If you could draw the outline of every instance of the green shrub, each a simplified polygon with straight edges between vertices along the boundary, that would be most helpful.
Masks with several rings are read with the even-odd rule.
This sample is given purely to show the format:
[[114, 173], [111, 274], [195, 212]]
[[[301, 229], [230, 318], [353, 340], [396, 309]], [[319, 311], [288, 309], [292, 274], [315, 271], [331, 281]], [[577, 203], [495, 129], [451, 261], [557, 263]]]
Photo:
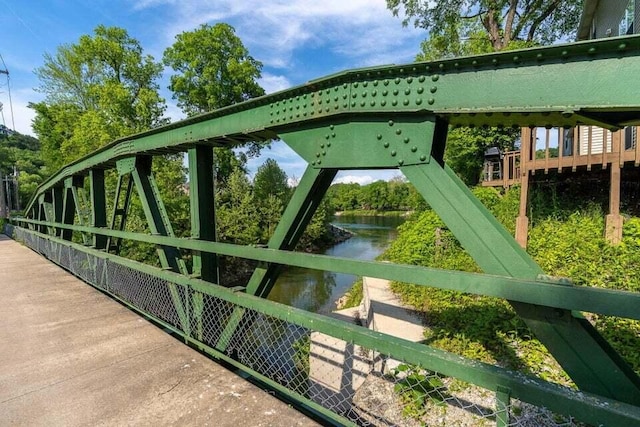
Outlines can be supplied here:
[[345, 309], [359, 306], [361, 304], [363, 297], [363, 280], [360, 276], [345, 295], [346, 299], [340, 308]]
[[[415, 285], [395, 283], [391, 287], [403, 302], [424, 313], [427, 326], [425, 333], [426, 341], [429, 345], [467, 357], [536, 374], [551, 381], [569, 383], [568, 378], [546, 349], [532, 334], [506, 301]], [[537, 193], [538, 203], [547, 202], [546, 207], [530, 214], [533, 218], [527, 251], [548, 275], [570, 277], [576, 285], [592, 286], [633, 291], [640, 291], [640, 218], [631, 218], [624, 223], [623, 242], [617, 246], [612, 246], [604, 239], [604, 216], [600, 204], [590, 201], [580, 204], [578, 200], [571, 198], [565, 202], [553, 191], [546, 189]], [[434, 211], [427, 210], [414, 216], [399, 228], [399, 235], [384, 254], [384, 258], [399, 263], [473, 272], [481, 271]], [[594, 325], [631, 366], [640, 373], [640, 321], [603, 316], [588, 315]], [[519, 205], [519, 188], [513, 188], [502, 195], [493, 188], [473, 188], [473, 192], [508, 230], [513, 233]]]

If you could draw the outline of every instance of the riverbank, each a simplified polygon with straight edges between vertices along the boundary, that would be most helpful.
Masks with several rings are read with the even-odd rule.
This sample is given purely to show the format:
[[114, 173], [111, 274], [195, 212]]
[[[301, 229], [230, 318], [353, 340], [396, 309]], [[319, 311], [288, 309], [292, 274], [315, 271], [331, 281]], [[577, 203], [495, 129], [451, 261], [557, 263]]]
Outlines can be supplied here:
[[344, 216], [365, 216], [370, 217], [374, 216], [393, 217], [407, 217], [416, 211], [411, 210], [409, 211], [395, 210], [391, 211], [371, 210], [354, 210], [338, 211], [333, 214], [337, 217]]
[[353, 237], [354, 233], [348, 230], [330, 223], [329, 223], [327, 227], [328, 228], [324, 239], [310, 242], [300, 249], [308, 253], [321, 253], [332, 247]]

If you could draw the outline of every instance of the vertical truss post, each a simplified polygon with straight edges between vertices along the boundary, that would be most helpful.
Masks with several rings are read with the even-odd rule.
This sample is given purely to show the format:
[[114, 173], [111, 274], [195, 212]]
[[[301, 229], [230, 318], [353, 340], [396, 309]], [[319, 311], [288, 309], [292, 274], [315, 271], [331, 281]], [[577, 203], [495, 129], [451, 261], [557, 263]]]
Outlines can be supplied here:
[[[63, 215], [63, 223], [67, 225], [72, 225], [74, 222], [74, 218], [76, 209], [75, 205], [75, 201], [72, 190], [73, 183], [71, 178], [69, 178], [64, 180]], [[68, 229], [63, 229], [61, 234], [63, 239], [70, 241], [72, 240], [72, 230]]]
[[[40, 221], [45, 221], [46, 219], [46, 214], [43, 202], [41, 198], [38, 202], [38, 210], [37, 219]], [[46, 234], [46, 227], [43, 225], [38, 225], [37, 228], [38, 232], [45, 234]]]
[[[530, 279], [535, 279], [543, 272], [540, 268], [465, 185], [448, 166], [432, 161], [428, 164], [400, 167], [402, 172], [423, 196], [485, 273]], [[640, 403], [640, 381], [633, 371], [600, 335], [591, 324], [578, 313], [521, 303], [509, 302], [577, 385], [582, 390], [634, 404]], [[433, 146], [443, 146], [446, 141], [446, 132], [436, 132]], [[445, 122], [437, 122], [436, 130], [447, 127]]]
[[[63, 223], [64, 205], [64, 187], [60, 186], [53, 187], [53, 195], [54, 217], [56, 223]], [[57, 227], [55, 234], [59, 238], [62, 234], [62, 229]]]
[[[217, 241], [215, 214], [214, 160], [213, 147], [197, 146], [188, 150], [189, 170], [189, 183], [191, 230], [191, 237], [198, 240]], [[220, 284], [218, 254], [198, 251], [192, 251], [193, 260], [192, 275], [216, 284]], [[203, 314], [205, 307], [203, 294], [199, 292], [194, 292], [192, 298], [193, 315], [195, 324], [194, 333], [197, 339], [202, 340], [204, 335]]]
[[[318, 169], [308, 166], [283, 215], [268, 243], [268, 247], [272, 249], [291, 250], [295, 247], [337, 173], [337, 169]], [[282, 267], [274, 264], [262, 264], [257, 267], [248, 283], [246, 293], [266, 298], [273, 287]], [[216, 346], [219, 351], [225, 351], [234, 333], [241, 321], [244, 309], [236, 308], [232, 314]]]
[[[90, 183], [90, 190], [92, 217], [91, 219], [93, 227], [98, 227], [102, 228], [107, 226], [106, 217], [106, 200], [104, 174], [104, 169], [93, 169], [89, 171]], [[93, 238], [93, 246], [97, 249], [105, 249], [107, 241], [106, 236], [96, 234]]]
[[[193, 239], [209, 241], [216, 241], [214, 172], [213, 167], [213, 148], [205, 146], [198, 146], [188, 151], [189, 165], [189, 180], [191, 223], [191, 234]], [[205, 252], [193, 251], [193, 267], [192, 274], [212, 283], [219, 284], [219, 268], [217, 255]]]

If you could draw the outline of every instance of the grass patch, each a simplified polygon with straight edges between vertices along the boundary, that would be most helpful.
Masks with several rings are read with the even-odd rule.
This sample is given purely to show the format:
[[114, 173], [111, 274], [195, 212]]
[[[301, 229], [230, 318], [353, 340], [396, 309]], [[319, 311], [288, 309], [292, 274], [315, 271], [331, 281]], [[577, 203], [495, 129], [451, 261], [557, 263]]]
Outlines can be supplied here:
[[362, 277], [359, 277], [345, 295], [344, 303], [341, 305], [340, 309], [345, 309], [359, 306], [362, 301], [363, 297], [363, 281]]

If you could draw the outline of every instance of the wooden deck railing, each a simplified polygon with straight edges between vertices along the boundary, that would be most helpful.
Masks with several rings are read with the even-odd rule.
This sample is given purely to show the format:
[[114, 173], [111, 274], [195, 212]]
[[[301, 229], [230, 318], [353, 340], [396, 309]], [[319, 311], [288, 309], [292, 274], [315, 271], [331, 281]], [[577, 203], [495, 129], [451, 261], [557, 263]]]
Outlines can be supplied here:
[[569, 129], [555, 128], [550, 129], [540, 128], [524, 128], [522, 132], [521, 145], [521, 150], [506, 152], [502, 157], [499, 173], [495, 173], [496, 167], [489, 162], [485, 164], [482, 186], [499, 186], [508, 187], [520, 182], [522, 174], [530, 170], [533, 175], [541, 172], [546, 174], [550, 171], [556, 171], [560, 173], [569, 170], [574, 173], [579, 168], [584, 168], [589, 172], [594, 166], [605, 169], [615, 161], [622, 167], [626, 164], [631, 164], [635, 167], [640, 166], [640, 145], [637, 140], [637, 129], [628, 128], [615, 132], [611, 132], [605, 129], [588, 126], [583, 126]]
[[482, 184], [484, 186], [498, 186], [509, 187], [519, 182], [521, 174], [520, 163], [520, 150], [513, 151], [509, 151], [503, 154], [503, 158], [501, 159], [499, 168], [495, 167], [493, 163], [489, 162], [485, 163]]

